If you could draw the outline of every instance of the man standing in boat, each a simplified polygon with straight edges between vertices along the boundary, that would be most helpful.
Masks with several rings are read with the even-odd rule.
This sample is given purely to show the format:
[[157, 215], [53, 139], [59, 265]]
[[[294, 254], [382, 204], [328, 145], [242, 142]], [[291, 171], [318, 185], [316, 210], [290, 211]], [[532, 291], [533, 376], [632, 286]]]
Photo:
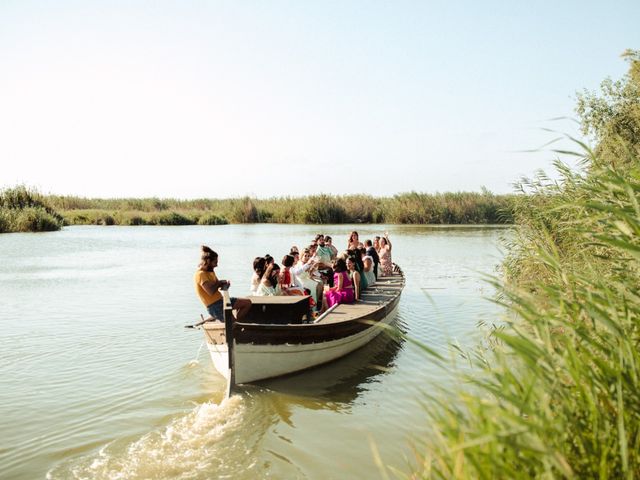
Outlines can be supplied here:
[[[218, 320], [223, 321], [223, 317], [224, 305], [223, 296], [220, 290], [226, 290], [230, 287], [230, 282], [226, 280], [219, 280], [213, 270], [218, 266], [218, 254], [207, 246], [201, 246], [201, 260], [197, 270], [194, 276], [194, 281], [196, 292], [200, 299], [207, 309], [210, 316]], [[239, 321], [247, 314], [251, 307], [251, 300], [244, 298], [239, 298], [231, 297], [230, 302], [235, 314], [234, 320]]]

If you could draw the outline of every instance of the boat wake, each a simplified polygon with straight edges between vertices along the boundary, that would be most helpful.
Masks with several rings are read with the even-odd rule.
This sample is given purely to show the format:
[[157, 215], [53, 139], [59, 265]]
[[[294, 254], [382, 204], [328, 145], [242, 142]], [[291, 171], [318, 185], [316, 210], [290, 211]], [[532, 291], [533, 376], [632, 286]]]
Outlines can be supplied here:
[[163, 429], [151, 432], [137, 439], [119, 439], [108, 444], [95, 454], [66, 462], [55, 467], [47, 473], [47, 479], [107, 479], [112, 480], [142, 478], [209, 478], [214, 471], [218, 477], [224, 477], [229, 459], [227, 453], [237, 447], [238, 440], [234, 434], [242, 423], [245, 410], [244, 401], [241, 396], [232, 396], [218, 405], [213, 403], [204, 403], [199, 405], [192, 411], [173, 420]]

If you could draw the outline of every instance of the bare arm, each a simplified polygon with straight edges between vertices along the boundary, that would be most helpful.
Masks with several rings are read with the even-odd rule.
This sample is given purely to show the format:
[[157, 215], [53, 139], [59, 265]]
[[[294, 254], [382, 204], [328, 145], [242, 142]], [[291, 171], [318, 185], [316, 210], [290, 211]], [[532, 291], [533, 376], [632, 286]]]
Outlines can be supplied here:
[[225, 280], [220, 280], [216, 281], [206, 281], [201, 284], [202, 288], [210, 295], [212, 295], [216, 293], [219, 289], [225, 285], [227, 285], [229, 282]]
[[357, 271], [353, 273], [353, 286], [356, 300], [360, 300], [360, 275]]
[[273, 267], [274, 263], [270, 263], [267, 267], [261, 279], [261, 283], [265, 285], [266, 286], [271, 286], [269, 280]]

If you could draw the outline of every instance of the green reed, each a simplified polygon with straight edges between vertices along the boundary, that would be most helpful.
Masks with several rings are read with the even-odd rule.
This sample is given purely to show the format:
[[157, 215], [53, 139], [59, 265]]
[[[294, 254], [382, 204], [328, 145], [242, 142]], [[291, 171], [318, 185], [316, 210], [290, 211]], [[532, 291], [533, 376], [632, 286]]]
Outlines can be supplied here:
[[505, 307], [506, 315], [473, 352], [459, 352], [467, 363], [465, 370], [432, 354], [434, 361], [455, 372], [456, 386], [426, 393], [425, 407], [432, 433], [419, 447], [411, 478], [461, 478], [573, 478], [630, 479], [640, 477], [640, 136], [640, 51], [626, 51], [623, 56], [630, 64], [629, 73], [618, 81], [604, 80], [601, 93], [579, 93], [577, 110], [584, 133], [590, 135], [596, 146], [593, 151], [576, 139], [580, 152], [554, 151], [578, 157], [578, 172], [556, 162], [559, 180], [553, 181], [543, 175], [522, 182], [513, 206], [514, 231], [503, 266], [503, 277], [490, 280], [498, 291], [496, 301]]
[[347, 195], [341, 196], [321, 194], [304, 197], [284, 197], [261, 199], [246, 197], [235, 199], [207, 199], [185, 200], [152, 198], [144, 199], [91, 199], [63, 196], [53, 196], [48, 199], [61, 213], [68, 224], [164, 225], [200, 224], [251, 223], [335, 224], [348, 223], [479, 224], [507, 224], [513, 221], [512, 211], [517, 195], [494, 195], [485, 191], [481, 193], [469, 192], [447, 193], [439, 194], [405, 193], [390, 197], [374, 197], [367, 195]]
[[[420, 447], [418, 477], [430, 478], [636, 478], [640, 472], [640, 169], [619, 171], [611, 167], [594, 168], [582, 176], [560, 165], [561, 182], [539, 178], [522, 185], [529, 192], [528, 201], [515, 206], [516, 235], [504, 265], [505, 278], [491, 280], [499, 293], [498, 300], [509, 313], [503, 323], [491, 332], [485, 344], [466, 356], [472, 369], [458, 370], [456, 388], [430, 395], [426, 407], [434, 435]], [[584, 160], [593, 165], [598, 163], [587, 150]], [[632, 164], [640, 165], [637, 156]]]
[[63, 217], [60, 215], [48, 204], [47, 199], [36, 191], [23, 186], [18, 186], [13, 188], [8, 188], [0, 191], [0, 233], [14, 232], [45, 231], [52, 231], [59, 230], [63, 224]]

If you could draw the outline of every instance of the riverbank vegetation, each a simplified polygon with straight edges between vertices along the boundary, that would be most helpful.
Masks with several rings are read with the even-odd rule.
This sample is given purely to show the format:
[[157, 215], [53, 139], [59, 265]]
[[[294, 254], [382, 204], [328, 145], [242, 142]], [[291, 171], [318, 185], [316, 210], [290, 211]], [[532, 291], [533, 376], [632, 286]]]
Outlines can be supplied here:
[[86, 199], [75, 197], [50, 197], [52, 204], [64, 217], [68, 224], [167, 225], [180, 225], [189, 224], [212, 225], [231, 223], [264, 223], [331, 224], [350, 223], [481, 224], [510, 223], [514, 195], [494, 195], [486, 191], [481, 193], [467, 192], [435, 194], [405, 193], [389, 198], [377, 198], [367, 195], [347, 195], [343, 196], [317, 195], [299, 198], [285, 197], [266, 199], [251, 198], [178, 200], [172, 199]]
[[[207, 199], [185, 200], [151, 198], [141, 199], [97, 199], [68, 196], [43, 196], [23, 187], [5, 190], [4, 196], [11, 197], [17, 189], [39, 199], [47, 206], [49, 214], [63, 219], [65, 225], [216, 225], [232, 223], [273, 223], [318, 224], [364, 223], [421, 224], [510, 224], [513, 218], [512, 212], [516, 195], [495, 195], [487, 191], [428, 194], [413, 192], [378, 198], [367, 195], [347, 195], [343, 196], [319, 195], [298, 198], [288, 197], [261, 199], [247, 197], [234, 199]], [[21, 230], [12, 229], [16, 222], [11, 222], [4, 231], [23, 231], [27, 224], [20, 224]], [[14, 212], [18, 213], [21, 204], [27, 208], [28, 202], [17, 202]]]
[[[419, 476], [427, 478], [571, 478], [632, 479], [640, 475], [640, 52], [625, 52], [631, 69], [620, 82], [604, 81], [601, 94], [586, 92], [579, 95], [577, 111], [581, 119], [584, 133], [590, 135], [596, 145], [593, 151], [578, 141], [575, 147], [584, 167], [578, 172], [557, 163], [562, 182], [549, 182], [542, 177], [521, 184], [530, 195], [525, 202], [517, 202], [514, 209], [515, 234], [504, 264], [504, 276], [494, 282], [499, 293], [498, 302], [505, 306], [509, 316], [488, 334], [485, 344], [463, 355], [466, 368], [460, 370], [456, 389], [433, 394], [426, 406], [434, 433], [421, 447]], [[433, 354], [447, 368], [453, 368], [449, 362]]]
[[63, 225], [63, 217], [51, 207], [46, 198], [35, 190], [22, 186], [18, 186], [0, 191], [0, 233], [11, 232], [31, 232], [52, 231], [59, 230]]

